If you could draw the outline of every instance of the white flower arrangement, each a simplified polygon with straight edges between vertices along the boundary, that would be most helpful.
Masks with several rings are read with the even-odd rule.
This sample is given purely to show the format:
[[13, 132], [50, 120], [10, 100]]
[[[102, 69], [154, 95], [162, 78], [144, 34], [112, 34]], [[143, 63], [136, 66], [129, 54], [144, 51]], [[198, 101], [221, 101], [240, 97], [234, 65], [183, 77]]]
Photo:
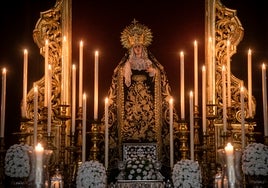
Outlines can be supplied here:
[[247, 145], [244, 150], [242, 156], [242, 170], [245, 175], [260, 175], [267, 176], [268, 174], [268, 146], [265, 145], [261, 143], [252, 143], [248, 145]]
[[127, 180], [156, 180], [157, 178], [156, 173], [153, 162], [150, 158], [140, 157], [132, 157], [134, 158], [129, 158], [126, 162], [125, 174]]
[[177, 162], [174, 166], [172, 173], [172, 179], [174, 187], [175, 188], [200, 188], [202, 187], [202, 183], [201, 172], [198, 162], [192, 160], [184, 159], [186, 160], [181, 160]]
[[5, 158], [5, 174], [10, 177], [14, 177], [21, 178], [28, 177], [30, 173], [30, 159], [29, 154], [28, 152], [33, 149], [32, 147], [26, 144], [14, 144], [8, 149]]
[[105, 168], [102, 163], [99, 163], [101, 162], [90, 160], [92, 161], [87, 161], [85, 162], [80, 165], [77, 173], [76, 182], [77, 188], [105, 188], [106, 186], [106, 181], [107, 177]]

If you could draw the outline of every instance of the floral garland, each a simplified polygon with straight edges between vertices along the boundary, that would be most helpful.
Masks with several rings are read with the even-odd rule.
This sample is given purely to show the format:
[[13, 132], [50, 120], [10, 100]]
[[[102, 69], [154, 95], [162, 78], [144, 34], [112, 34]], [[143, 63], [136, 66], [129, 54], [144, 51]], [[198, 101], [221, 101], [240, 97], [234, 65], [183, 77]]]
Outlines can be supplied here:
[[10, 177], [17, 177], [19, 178], [28, 177], [30, 173], [30, 159], [29, 154], [28, 152], [33, 149], [32, 147], [26, 144], [14, 144], [8, 149], [5, 158], [5, 174]]
[[268, 174], [268, 146], [265, 145], [260, 143], [251, 143], [245, 147], [245, 149], [242, 155], [242, 169], [244, 174], [249, 175], [260, 175], [267, 176]]
[[174, 166], [172, 173], [172, 178], [173, 184], [175, 188], [201, 188], [202, 186], [201, 177], [201, 173], [200, 168], [198, 162], [186, 159], [187, 160], [181, 160], [177, 162]]
[[78, 170], [76, 180], [77, 188], [89, 188], [87, 187], [94, 188], [105, 188], [106, 186], [106, 178], [107, 180], [106, 172], [105, 168], [102, 163], [99, 163], [101, 162], [90, 160], [92, 161], [87, 161], [81, 164], [81, 165]]
[[156, 172], [154, 168], [153, 162], [151, 159], [142, 157], [132, 157], [134, 158], [129, 158], [126, 162], [126, 169], [125, 167], [126, 179], [129, 180], [155, 180], [157, 179]]

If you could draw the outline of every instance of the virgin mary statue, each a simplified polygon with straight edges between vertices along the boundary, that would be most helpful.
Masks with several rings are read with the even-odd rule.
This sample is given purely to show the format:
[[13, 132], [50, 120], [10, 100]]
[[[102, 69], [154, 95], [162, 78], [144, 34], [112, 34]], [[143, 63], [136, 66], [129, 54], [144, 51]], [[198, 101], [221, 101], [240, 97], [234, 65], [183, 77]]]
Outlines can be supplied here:
[[[121, 43], [127, 52], [115, 69], [112, 78], [112, 82], [108, 93], [109, 103], [108, 117], [109, 127], [109, 169], [116, 169], [118, 162], [123, 160], [123, 145], [126, 143], [136, 144], [145, 143], [149, 144], [154, 143], [156, 146], [156, 151], [157, 159], [164, 165], [169, 165], [169, 101], [171, 97], [169, 83], [164, 68], [148, 50], [147, 47], [152, 43], [152, 34], [150, 29], [146, 26], [134, 20], [130, 25], [125, 28], [121, 34]], [[174, 123], [178, 122], [178, 117], [174, 109]]]

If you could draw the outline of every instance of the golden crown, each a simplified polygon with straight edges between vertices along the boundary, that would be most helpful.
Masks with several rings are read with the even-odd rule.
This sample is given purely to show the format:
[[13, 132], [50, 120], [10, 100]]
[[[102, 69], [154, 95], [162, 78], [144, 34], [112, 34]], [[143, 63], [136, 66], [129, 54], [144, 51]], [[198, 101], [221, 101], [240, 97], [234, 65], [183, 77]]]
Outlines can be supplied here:
[[139, 23], [134, 19], [131, 25], [126, 27], [121, 34], [121, 42], [124, 47], [128, 49], [129, 49], [135, 45], [140, 45], [147, 46], [151, 44], [152, 40], [152, 33], [150, 29], [146, 26]]

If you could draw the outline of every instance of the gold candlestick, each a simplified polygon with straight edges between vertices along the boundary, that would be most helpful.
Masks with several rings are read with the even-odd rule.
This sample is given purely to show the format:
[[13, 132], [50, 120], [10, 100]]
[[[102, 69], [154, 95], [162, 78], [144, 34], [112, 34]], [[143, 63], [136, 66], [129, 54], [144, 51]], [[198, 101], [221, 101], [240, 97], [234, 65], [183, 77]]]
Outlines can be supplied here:
[[202, 172], [203, 183], [204, 187], [207, 187], [209, 184], [209, 176], [208, 159], [207, 155], [208, 147], [207, 143], [208, 137], [208, 136], [207, 132], [203, 132], [203, 137], [202, 154], [202, 160], [201, 165], [202, 169], [201, 173]]
[[189, 149], [187, 144], [188, 140], [189, 131], [187, 127], [187, 123], [184, 121], [183, 121], [179, 122], [179, 124], [178, 131], [177, 131], [179, 134], [179, 139], [181, 144], [180, 145], [181, 159], [184, 160], [182, 159], [187, 159], [188, 157], [188, 153]]
[[60, 115], [58, 117], [61, 121], [60, 139], [60, 148], [59, 152], [60, 156], [59, 157], [60, 165], [60, 169], [63, 173], [64, 171], [65, 161], [66, 145], [66, 121], [70, 119], [70, 116], [67, 115], [67, 107], [69, 107], [70, 106], [66, 104], [62, 104], [61, 106], [60, 104]]
[[100, 123], [96, 122], [92, 123], [91, 131], [90, 132], [92, 144], [93, 144], [90, 150], [90, 153], [89, 160], [98, 160], [97, 158], [99, 151], [98, 143], [100, 139], [101, 131], [100, 127]]
[[253, 143], [257, 142], [256, 141], [255, 139], [254, 126], [254, 122], [253, 118], [247, 118], [246, 121], [247, 121], [249, 125], [248, 126], [248, 133], [246, 135], [248, 138], [248, 144]]
[[210, 177], [208, 181], [208, 184], [211, 185], [213, 184], [214, 178], [213, 178], [216, 173], [216, 155], [215, 136], [215, 129], [214, 120], [216, 119], [217, 115], [217, 105], [213, 104], [207, 104], [207, 118], [209, 122], [208, 129], [208, 135], [207, 142], [208, 148], [207, 152], [209, 173], [208, 175], [210, 175], [207, 177]]
[[227, 126], [228, 124], [227, 129], [227, 136], [228, 142], [232, 142], [233, 138], [233, 133], [232, 129], [233, 131], [232, 123], [234, 119], [234, 108], [232, 107], [227, 107]]
[[76, 130], [77, 134], [77, 145], [76, 143], [77, 149], [77, 155], [78, 163], [81, 163], [82, 161], [82, 120], [83, 108], [81, 107], [78, 108], [77, 118], [77, 122], [78, 126], [76, 128], [77, 132]]
[[201, 162], [201, 158], [199, 157], [200, 155], [200, 146], [199, 131], [200, 125], [199, 127], [199, 122], [200, 118], [199, 115], [198, 106], [195, 106], [194, 111], [194, 152], [195, 150], [194, 157], [195, 161]]

